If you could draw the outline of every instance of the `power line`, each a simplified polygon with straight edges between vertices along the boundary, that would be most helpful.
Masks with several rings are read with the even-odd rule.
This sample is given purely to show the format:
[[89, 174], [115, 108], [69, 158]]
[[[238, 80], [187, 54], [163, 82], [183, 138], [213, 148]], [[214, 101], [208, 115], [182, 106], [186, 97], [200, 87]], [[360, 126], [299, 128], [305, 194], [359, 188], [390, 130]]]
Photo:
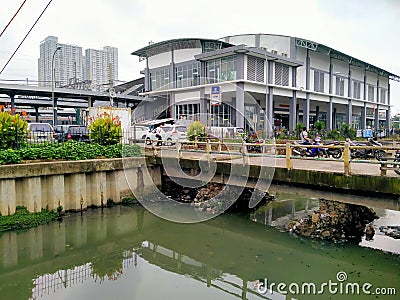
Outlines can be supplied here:
[[7, 28], [11, 23], [15, 17], [19, 12], [25, 3], [27, 1], [25, 0], [24, 1], [21, 5], [17, 11], [8, 23], [1, 33], [0, 36], [1, 37]]
[[21, 42], [16, 49], [10, 58], [4, 66], [0, 72], [0, 74], [1, 74], [9, 63], [20, 47], [23, 43], [34, 27], [46, 10], [52, 1], [52, 0], [49, 1], [49, 2], [41, 13], [32, 26]]

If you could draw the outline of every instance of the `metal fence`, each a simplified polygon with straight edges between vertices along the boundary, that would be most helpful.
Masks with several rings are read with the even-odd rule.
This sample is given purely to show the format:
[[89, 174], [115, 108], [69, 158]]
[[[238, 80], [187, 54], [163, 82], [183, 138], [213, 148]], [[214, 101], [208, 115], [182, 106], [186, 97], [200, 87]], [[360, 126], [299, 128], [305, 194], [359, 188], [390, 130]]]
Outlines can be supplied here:
[[102, 145], [106, 145], [110, 143], [110, 140], [119, 140], [120, 143], [125, 144], [129, 144], [144, 143], [143, 135], [141, 136], [137, 135], [134, 131], [122, 131], [119, 136], [112, 135], [106, 130], [100, 130], [93, 134], [89, 129], [85, 128], [83, 129], [62, 132], [46, 131], [48, 130], [23, 133], [19, 132], [16, 130], [14, 135], [8, 136], [8, 141], [0, 144], [0, 149], [4, 149], [11, 148], [15, 150], [23, 147], [27, 145], [52, 144], [55, 143], [65, 143], [71, 141], [90, 143], [96, 143]]

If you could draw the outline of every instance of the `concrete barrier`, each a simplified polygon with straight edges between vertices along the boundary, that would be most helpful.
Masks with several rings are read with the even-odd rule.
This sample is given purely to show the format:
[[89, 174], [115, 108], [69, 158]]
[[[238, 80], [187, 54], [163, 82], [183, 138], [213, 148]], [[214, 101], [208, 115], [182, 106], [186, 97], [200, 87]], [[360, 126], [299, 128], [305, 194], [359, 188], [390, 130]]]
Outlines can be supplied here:
[[[55, 211], [59, 205], [66, 211], [75, 211], [92, 207], [98, 207], [106, 204], [108, 199], [112, 199], [115, 203], [119, 203], [124, 196], [133, 196], [131, 188], [142, 187], [146, 186], [146, 182], [137, 174], [142, 172], [141, 168], [146, 168], [145, 158], [126, 158], [122, 159], [103, 159], [75, 161], [42, 162], [25, 164], [0, 166], [0, 211], [2, 215], [9, 215], [15, 213], [16, 206], [25, 206], [31, 212], [37, 212], [44, 208]], [[160, 178], [161, 174], [159, 170], [152, 168], [153, 175]]]

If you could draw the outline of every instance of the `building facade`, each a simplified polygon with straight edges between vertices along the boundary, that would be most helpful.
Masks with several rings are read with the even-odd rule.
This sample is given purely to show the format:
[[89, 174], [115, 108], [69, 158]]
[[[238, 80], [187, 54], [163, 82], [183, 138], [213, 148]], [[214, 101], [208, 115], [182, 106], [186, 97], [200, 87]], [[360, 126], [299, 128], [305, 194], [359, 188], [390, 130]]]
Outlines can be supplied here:
[[40, 86], [51, 86], [52, 82], [58, 87], [69, 87], [96, 90], [103, 90], [107, 89], [118, 79], [118, 49], [114, 47], [105, 47], [101, 50], [87, 49], [84, 57], [82, 47], [74, 45], [58, 43], [58, 37], [50, 36], [40, 43], [40, 56], [38, 60], [38, 77]]
[[296, 124], [302, 123], [309, 129], [316, 121], [324, 121], [328, 130], [338, 128], [344, 123], [351, 124], [355, 129], [377, 128], [388, 128], [390, 123], [390, 80], [399, 81], [399, 76], [321, 44], [296, 37], [266, 34], [248, 34], [225, 37], [217, 40], [207, 39], [175, 39], [149, 45], [131, 53], [146, 61], [145, 76], [145, 95], [147, 104], [136, 113], [135, 117], [138, 121], [158, 116], [178, 118], [193, 118], [199, 113], [206, 116], [204, 121], [211, 126], [233, 126], [272, 130], [273, 126], [294, 131]]
[[114, 81], [118, 80], [118, 49], [114, 47], [103, 47], [103, 50], [89, 49], [85, 50], [85, 64], [84, 79], [91, 81], [94, 86], [99, 86], [99, 89], [106, 89], [114, 85]]

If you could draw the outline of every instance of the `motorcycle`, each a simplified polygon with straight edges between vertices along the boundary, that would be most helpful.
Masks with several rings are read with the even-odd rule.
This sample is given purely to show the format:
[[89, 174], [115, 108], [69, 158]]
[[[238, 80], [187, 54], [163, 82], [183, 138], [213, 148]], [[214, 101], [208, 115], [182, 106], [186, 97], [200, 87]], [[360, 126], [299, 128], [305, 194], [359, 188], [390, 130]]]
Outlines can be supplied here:
[[[258, 138], [254, 135], [253, 135], [247, 134], [244, 139], [245, 143], [249, 143], [254, 145], [251, 145], [247, 145], [247, 151], [250, 152], [262, 153], [262, 149], [261, 144], [265, 143], [264, 142], [264, 140], [260, 139], [256, 139]], [[260, 145], [259, 147], [258, 145], [259, 143]], [[253, 144], [257, 144], [255, 145]]]
[[[400, 150], [397, 150], [394, 158], [394, 166], [397, 168], [394, 170], [396, 174], [400, 175]], [[396, 164], [397, 163], [399, 164]]]
[[378, 148], [382, 147], [382, 144], [375, 139], [377, 138], [370, 138], [366, 144], [364, 143], [356, 143], [349, 140], [350, 146], [372, 146], [376, 148], [377, 149], [351, 149], [350, 154], [350, 155], [352, 159], [357, 158], [367, 159], [371, 158], [375, 158], [378, 160], [384, 160], [386, 156], [386, 152], [383, 150]]
[[[337, 159], [341, 158], [342, 156], [342, 152], [343, 152], [341, 148], [324, 148], [326, 152], [327, 156], [327, 157], [331, 157]], [[340, 144], [340, 142], [336, 141], [332, 141], [334, 142], [331, 142], [323, 145], [332, 146], [339, 146]]]
[[[306, 156], [307, 157], [324, 157], [322, 156], [328, 157], [327, 155], [326, 148], [316, 148], [304, 147], [305, 144], [302, 144], [295, 141], [296, 147], [294, 147], [292, 151], [294, 155], [299, 155], [302, 157]], [[322, 145], [317, 141], [312, 144], [314, 145]]]

